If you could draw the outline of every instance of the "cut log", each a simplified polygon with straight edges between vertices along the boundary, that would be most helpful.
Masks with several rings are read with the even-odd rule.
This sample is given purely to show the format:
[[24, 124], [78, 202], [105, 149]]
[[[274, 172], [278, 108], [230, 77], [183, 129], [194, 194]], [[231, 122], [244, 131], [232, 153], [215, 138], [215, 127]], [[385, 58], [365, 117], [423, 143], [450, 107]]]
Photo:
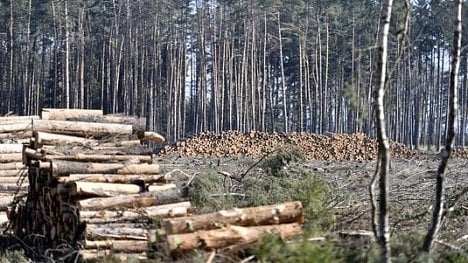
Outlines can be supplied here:
[[110, 239], [119, 240], [139, 240], [146, 241], [148, 232], [147, 230], [136, 225], [132, 228], [131, 226], [125, 227], [120, 226], [116, 227], [111, 224], [103, 226], [104, 225], [95, 225], [87, 224], [86, 239], [95, 241], [98, 240], [106, 240]]
[[174, 254], [177, 254], [186, 252], [201, 248], [208, 250], [218, 249], [234, 245], [246, 244], [258, 241], [267, 233], [275, 233], [285, 239], [301, 234], [302, 230], [300, 225], [296, 223], [290, 224], [249, 227], [233, 226], [231, 225], [221, 229], [199, 231], [192, 233], [169, 235], [167, 237], [167, 243], [169, 251]]
[[31, 124], [31, 129], [24, 131], [14, 132], [0, 133], [0, 140], [16, 140], [21, 139], [28, 138], [32, 137], [32, 126]]
[[124, 240], [114, 240], [98, 241], [94, 241], [86, 240], [85, 245], [85, 249], [110, 249], [114, 252], [126, 252], [131, 253], [146, 252], [148, 247], [147, 241]]
[[37, 120], [41, 118], [37, 115], [33, 115], [31, 116], [14, 116], [4, 117], [0, 117], [0, 124], [10, 124], [16, 122], [22, 122], [26, 121]]
[[21, 132], [28, 131], [32, 130], [32, 122], [30, 121], [24, 121], [22, 122], [15, 123], [9, 124], [0, 124], [0, 133], [4, 133]]
[[11, 153], [21, 153], [23, 149], [23, 144], [0, 144], [0, 154]]
[[150, 185], [147, 187], [147, 191], [150, 192], [157, 192], [166, 191], [170, 189], [176, 188], [177, 187], [176, 184], [174, 184], [170, 183], [172, 184], [156, 185]]
[[54, 121], [38, 120], [33, 122], [33, 132], [41, 132], [58, 133], [66, 135], [78, 136], [85, 137], [92, 137], [115, 136], [124, 135], [128, 136], [132, 134], [132, 125], [115, 124], [95, 123], [82, 122], [62, 121]]
[[6, 212], [2, 211], [0, 211], [0, 227], [5, 227], [9, 222], [9, 220]]
[[103, 149], [113, 147], [121, 147], [136, 146], [141, 145], [141, 141], [139, 140], [117, 140], [119, 141], [111, 142], [99, 142], [101, 143], [93, 148], [98, 149]]
[[20, 186], [15, 183], [11, 184], [0, 184], [0, 192], [5, 193], [13, 193], [11, 194], [18, 192], [26, 192], [28, 191], [29, 183], [26, 182], [21, 185]]
[[[8, 177], [0, 176], [0, 184], [15, 184], [19, 182], [20, 181], [20, 177], [16, 176], [15, 177], [9, 176]], [[24, 178], [24, 182], [28, 182], [28, 177]]]
[[123, 162], [134, 161], [138, 163], [146, 163], [151, 164], [152, 160], [152, 156], [144, 155], [114, 155], [116, 154], [109, 155], [97, 154], [93, 155], [89, 154], [83, 154], [77, 153], [79, 154], [63, 155], [44, 155], [41, 160], [63, 160], [68, 161], [91, 162]]
[[165, 141], [165, 138], [161, 135], [155, 132], [147, 131], [140, 131], [142, 132], [138, 132], [138, 138], [143, 141], [150, 141], [158, 143], [161, 143]]
[[149, 164], [145, 163], [139, 164], [109, 163], [88, 163], [68, 161], [57, 160], [52, 161], [53, 176], [66, 176], [70, 174], [79, 174], [102, 173], [129, 174], [155, 174], [159, 173], [159, 165], [155, 164]]
[[0, 163], [6, 163], [17, 162], [21, 162], [23, 157], [22, 153], [9, 153], [7, 154], [1, 154], [0, 157]]
[[14, 197], [15, 196], [11, 195], [6, 196], [2, 195], [1, 197], [0, 195], [0, 211], [6, 211], [8, 210], [8, 206], [10, 206], [13, 201]]
[[142, 190], [140, 186], [132, 184], [123, 184], [105, 183], [83, 182], [73, 182], [67, 184], [71, 185], [66, 188], [71, 189], [70, 195], [82, 196], [83, 195], [90, 195], [104, 197], [108, 197], [121, 195], [134, 194], [140, 193], [143, 189]]
[[199, 230], [217, 229], [228, 225], [253, 226], [292, 223], [303, 223], [302, 205], [300, 201], [265, 206], [226, 210], [219, 211], [214, 213], [199, 215], [188, 217], [164, 220], [163, 224], [167, 234], [187, 233]]
[[27, 169], [20, 169], [16, 170], [0, 170], [0, 177], [18, 177], [27, 173]]
[[35, 141], [39, 146], [46, 145], [80, 145], [93, 146], [98, 145], [98, 141], [93, 139], [89, 139], [81, 137], [53, 133], [37, 131], [34, 134]]
[[78, 117], [83, 116], [100, 116], [104, 115], [102, 110], [82, 109], [63, 109], [47, 108], [43, 108], [41, 114], [41, 115], [42, 120], [65, 120], [68, 118]]
[[140, 207], [146, 207], [165, 204], [187, 201], [186, 200], [187, 197], [185, 193], [182, 189], [177, 188], [161, 192], [148, 192], [138, 195], [134, 195], [111, 197], [104, 197], [92, 198], [84, 200], [79, 201], [80, 207], [84, 210], [91, 210], [114, 209]]
[[108, 123], [121, 124], [132, 125], [134, 131], [144, 131], [146, 128], [146, 118], [140, 117], [140, 118], [132, 116], [109, 115], [105, 115], [101, 116], [80, 116], [67, 118], [66, 120], [71, 121], [83, 121], [87, 122]]
[[151, 183], [163, 181], [166, 181], [170, 179], [170, 175], [154, 174], [149, 174], [145, 175], [139, 174], [124, 174], [126, 175], [118, 174], [71, 174], [67, 177], [60, 177], [58, 182], [66, 183], [64, 182], [77, 181], [95, 182], [108, 183], [134, 183], [138, 184], [143, 183]]
[[[106, 257], [110, 255], [114, 258], [118, 258], [119, 262], [129, 262], [132, 260], [134, 261], [135, 259], [140, 260], [146, 260], [148, 259], [146, 251], [142, 253], [115, 253], [115, 251], [110, 249], [88, 249], [84, 250], [80, 250], [80, 256], [85, 262], [102, 257]], [[98, 261], [96, 262], [100, 262], [102, 261]]]
[[138, 208], [131, 210], [130, 208], [128, 209], [117, 211], [102, 210], [98, 211], [80, 211], [80, 218], [85, 221], [89, 223], [96, 224], [105, 224], [132, 221], [139, 218], [153, 218], [153, 219], [169, 217], [175, 217], [187, 215], [187, 211], [191, 206], [190, 202], [179, 202], [181, 203], [176, 203], [164, 205]]
[[24, 164], [21, 162], [13, 162], [9, 163], [0, 163], [0, 170], [17, 170], [24, 169], [26, 168]]

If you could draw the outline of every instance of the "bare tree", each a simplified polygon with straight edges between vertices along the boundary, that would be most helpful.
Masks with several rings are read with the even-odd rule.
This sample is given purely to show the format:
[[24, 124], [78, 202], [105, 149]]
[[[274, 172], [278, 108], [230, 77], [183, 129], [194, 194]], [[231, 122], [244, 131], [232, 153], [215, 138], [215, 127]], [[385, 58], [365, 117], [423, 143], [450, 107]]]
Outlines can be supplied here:
[[[392, 0], [383, 1], [381, 17], [381, 26], [379, 32], [377, 47], [378, 51], [378, 65], [376, 79], [375, 104], [378, 147], [378, 164], [376, 170], [376, 176], [378, 173], [379, 183], [379, 195], [380, 199], [378, 205], [378, 214], [377, 227], [374, 222], [374, 228], [377, 228], [377, 237], [381, 250], [382, 260], [385, 262], [391, 262], [390, 237], [388, 223], [389, 220], [387, 202], [388, 196], [388, 175], [390, 158], [389, 151], [389, 141], [386, 132], [384, 105], [385, 88], [387, 84], [387, 74], [386, 70], [387, 66], [388, 38], [392, 8]], [[371, 196], [376, 196], [372, 192]]]
[[455, 121], [458, 109], [457, 98], [457, 92], [458, 78], [460, 63], [461, 44], [462, 24], [462, 0], [457, 0], [456, 4], [457, 4], [455, 20], [455, 27], [453, 41], [452, 65], [451, 70], [449, 88], [449, 107], [447, 132], [445, 146], [445, 150], [438, 168], [437, 173], [436, 186], [435, 201], [431, 223], [423, 244], [423, 251], [430, 252], [432, 245], [440, 227], [442, 219], [444, 203], [444, 184], [445, 170], [448, 164], [448, 161], [452, 153], [452, 147], [454, 143], [455, 133]]

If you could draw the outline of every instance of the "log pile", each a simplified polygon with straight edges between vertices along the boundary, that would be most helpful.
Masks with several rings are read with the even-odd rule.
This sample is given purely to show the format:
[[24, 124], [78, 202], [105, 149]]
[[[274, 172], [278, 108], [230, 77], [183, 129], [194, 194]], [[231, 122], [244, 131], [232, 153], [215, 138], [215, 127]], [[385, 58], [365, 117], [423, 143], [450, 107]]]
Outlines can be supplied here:
[[22, 162], [23, 143], [28, 142], [32, 134], [32, 120], [39, 120], [39, 116], [10, 116], [8, 117], [0, 117], [0, 230], [4, 231], [9, 222], [7, 212], [12, 203], [16, 200], [20, 200], [20, 198], [15, 199], [15, 196], [21, 197], [27, 193], [28, 182], [26, 166]]
[[165, 236], [162, 237], [165, 243], [165, 247], [171, 254], [176, 256], [197, 249], [201, 249], [210, 251], [223, 250], [234, 250], [237, 248], [244, 248], [259, 240], [267, 233], [276, 233], [282, 238], [290, 238], [298, 235], [302, 233], [302, 226], [303, 221], [302, 206], [301, 202], [287, 202], [289, 203], [239, 209], [224, 210], [213, 213], [163, 220], [163, 224]]
[[[8, 216], [10, 225], [9, 231], [26, 242], [29, 246], [45, 251], [65, 243], [77, 249], [82, 247], [88, 252], [105, 246], [114, 241], [126, 248], [123, 252], [142, 252], [138, 242], [146, 241], [149, 234], [156, 232], [153, 219], [186, 215], [191, 203], [186, 201], [186, 191], [182, 191], [180, 186], [171, 181], [170, 176], [161, 174], [158, 164], [153, 163], [152, 150], [143, 145], [143, 141], [155, 141], [160, 142], [165, 139], [157, 133], [144, 131], [142, 121], [133, 117], [113, 116], [109, 118], [102, 115], [102, 111], [81, 110], [44, 109], [41, 119], [34, 118], [31, 122], [29, 143], [17, 146], [4, 144], [0, 150], [16, 152], [1, 155], [0, 162], [8, 162], [8, 168], [26, 169], [29, 186], [25, 188], [27, 195], [23, 203], [11, 205], [11, 200], [0, 200], [0, 204], [5, 203], [5, 208], [9, 208]], [[2, 183], [17, 181], [6, 174], [0, 177]], [[107, 120], [102, 122], [89, 122], [84, 120]], [[3, 218], [0, 213], [0, 223]], [[115, 124], [110, 121], [117, 120]]]
[[[160, 150], [160, 155], [175, 154], [182, 156], [193, 157], [199, 156], [208, 157], [231, 157], [241, 155], [256, 158], [261, 157], [278, 149], [285, 149], [296, 146], [302, 148], [308, 160], [371, 160], [376, 158], [377, 150], [377, 144], [375, 139], [370, 139], [364, 134], [332, 134], [320, 135], [308, 133], [270, 133], [254, 131], [247, 133], [243, 133], [236, 131], [228, 131], [220, 134], [210, 133], [203, 133], [198, 136], [177, 142], [173, 145], [166, 146]], [[414, 157], [417, 153], [411, 150], [403, 144], [391, 142], [392, 157], [397, 158], [409, 158]]]

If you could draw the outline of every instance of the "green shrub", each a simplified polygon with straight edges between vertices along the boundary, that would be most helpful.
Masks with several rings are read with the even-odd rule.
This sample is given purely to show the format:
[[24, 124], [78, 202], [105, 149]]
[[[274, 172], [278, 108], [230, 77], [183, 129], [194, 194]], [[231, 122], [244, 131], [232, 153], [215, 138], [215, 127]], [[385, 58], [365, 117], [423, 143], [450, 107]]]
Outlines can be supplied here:
[[305, 155], [302, 149], [298, 147], [293, 147], [289, 149], [281, 149], [275, 154], [267, 158], [261, 163], [260, 167], [266, 171], [270, 175], [277, 177], [282, 177], [288, 174], [283, 170], [291, 163], [305, 160]]
[[189, 196], [191, 201], [195, 207], [199, 208], [199, 213], [206, 213], [213, 212], [219, 210], [225, 209], [229, 209], [234, 207], [235, 201], [234, 197], [228, 195], [224, 196], [218, 194], [226, 193], [223, 184], [223, 177], [213, 173], [208, 173], [196, 177], [192, 182], [189, 191]]
[[331, 228], [335, 221], [334, 215], [330, 208], [325, 205], [330, 195], [330, 189], [328, 184], [323, 180], [305, 171], [299, 171], [299, 175], [292, 177], [268, 177], [260, 179], [249, 178], [245, 180], [244, 185], [246, 197], [242, 205], [245, 206], [256, 206], [272, 204], [291, 201], [301, 201], [305, 220], [304, 229], [308, 231], [324, 231]]
[[310, 241], [305, 240], [290, 244], [286, 244], [279, 238], [275, 235], [268, 235], [253, 249], [253, 253], [259, 262], [273, 262], [296, 263], [306, 262], [311, 263], [317, 262], [318, 263], [344, 262], [342, 259], [338, 258], [332, 246], [328, 244], [323, 245], [309, 242]]

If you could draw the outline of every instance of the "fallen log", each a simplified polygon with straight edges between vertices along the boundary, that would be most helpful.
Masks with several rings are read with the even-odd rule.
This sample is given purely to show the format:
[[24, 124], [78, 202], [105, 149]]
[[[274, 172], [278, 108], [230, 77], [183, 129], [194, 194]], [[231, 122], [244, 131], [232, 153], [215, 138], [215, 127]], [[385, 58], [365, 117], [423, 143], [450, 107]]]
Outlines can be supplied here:
[[104, 210], [96, 211], [85, 211], [87, 210], [80, 211], [80, 218], [85, 221], [92, 224], [105, 224], [122, 222], [131, 221], [141, 218], [152, 218], [154, 219], [168, 217], [175, 217], [187, 215], [187, 211], [191, 206], [190, 202], [180, 202], [171, 204], [137, 208], [133, 209], [131, 208], [123, 210], [115, 211]]
[[161, 192], [148, 192], [137, 195], [133, 195], [110, 197], [100, 197], [87, 199], [78, 201], [79, 205], [82, 210], [92, 210], [115, 209], [113, 210], [124, 208], [143, 207], [147, 207], [166, 204], [173, 203], [182, 202], [186, 201], [187, 197], [185, 191], [182, 189], [177, 188]]
[[33, 132], [45, 132], [84, 137], [93, 137], [97, 138], [105, 136], [115, 136], [124, 135], [128, 136], [132, 134], [132, 126], [130, 125], [117, 124], [95, 123], [82, 122], [62, 121], [53, 120], [53, 121], [42, 120], [33, 121], [33, 127], [32, 125]]
[[71, 174], [66, 177], [60, 177], [58, 180], [63, 183], [67, 182], [76, 181], [96, 182], [107, 183], [133, 183], [137, 184], [146, 183], [151, 183], [165, 181], [169, 180], [170, 176], [162, 174], [124, 174], [126, 175], [120, 174]]
[[43, 120], [65, 120], [68, 118], [87, 116], [100, 116], [104, 115], [102, 110], [84, 109], [63, 109], [47, 108], [43, 108], [41, 114], [42, 121]]
[[168, 250], [173, 254], [178, 254], [198, 249], [213, 250], [235, 245], [247, 244], [255, 242], [261, 239], [266, 233], [275, 233], [285, 239], [301, 234], [302, 232], [301, 226], [297, 223], [290, 224], [272, 225], [267, 226], [245, 227], [230, 225], [222, 229], [208, 230], [202, 230], [192, 233], [168, 235], [167, 238], [167, 242]]
[[113, 163], [89, 163], [69, 161], [57, 160], [52, 161], [52, 171], [54, 176], [66, 176], [70, 174], [77, 174], [104, 173], [127, 174], [156, 174], [160, 172], [159, 165], [155, 164], [149, 164], [145, 163], [137, 164]]
[[76, 196], [90, 195], [104, 197], [109, 197], [122, 195], [135, 194], [142, 192], [142, 190], [140, 186], [132, 184], [123, 184], [105, 183], [83, 182], [72, 182], [65, 186], [66, 189], [70, 189], [69, 195]]
[[168, 219], [163, 221], [163, 226], [168, 234], [188, 233], [200, 230], [216, 229], [228, 225], [253, 226], [292, 223], [303, 223], [302, 205], [300, 201], [278, 204], [265, 206], [244, 208], [241, 209], [237, 208], [229, 210], [224, 210], [213, 213], [192, 216], [182, 218]]
[[124, 240], [109, 240], [95, 241], [85, 240], [85, 249], [110, 249], [114, 252], [124, 252], [131, 253], [146, 252], [148, 247], [147, 241]]

